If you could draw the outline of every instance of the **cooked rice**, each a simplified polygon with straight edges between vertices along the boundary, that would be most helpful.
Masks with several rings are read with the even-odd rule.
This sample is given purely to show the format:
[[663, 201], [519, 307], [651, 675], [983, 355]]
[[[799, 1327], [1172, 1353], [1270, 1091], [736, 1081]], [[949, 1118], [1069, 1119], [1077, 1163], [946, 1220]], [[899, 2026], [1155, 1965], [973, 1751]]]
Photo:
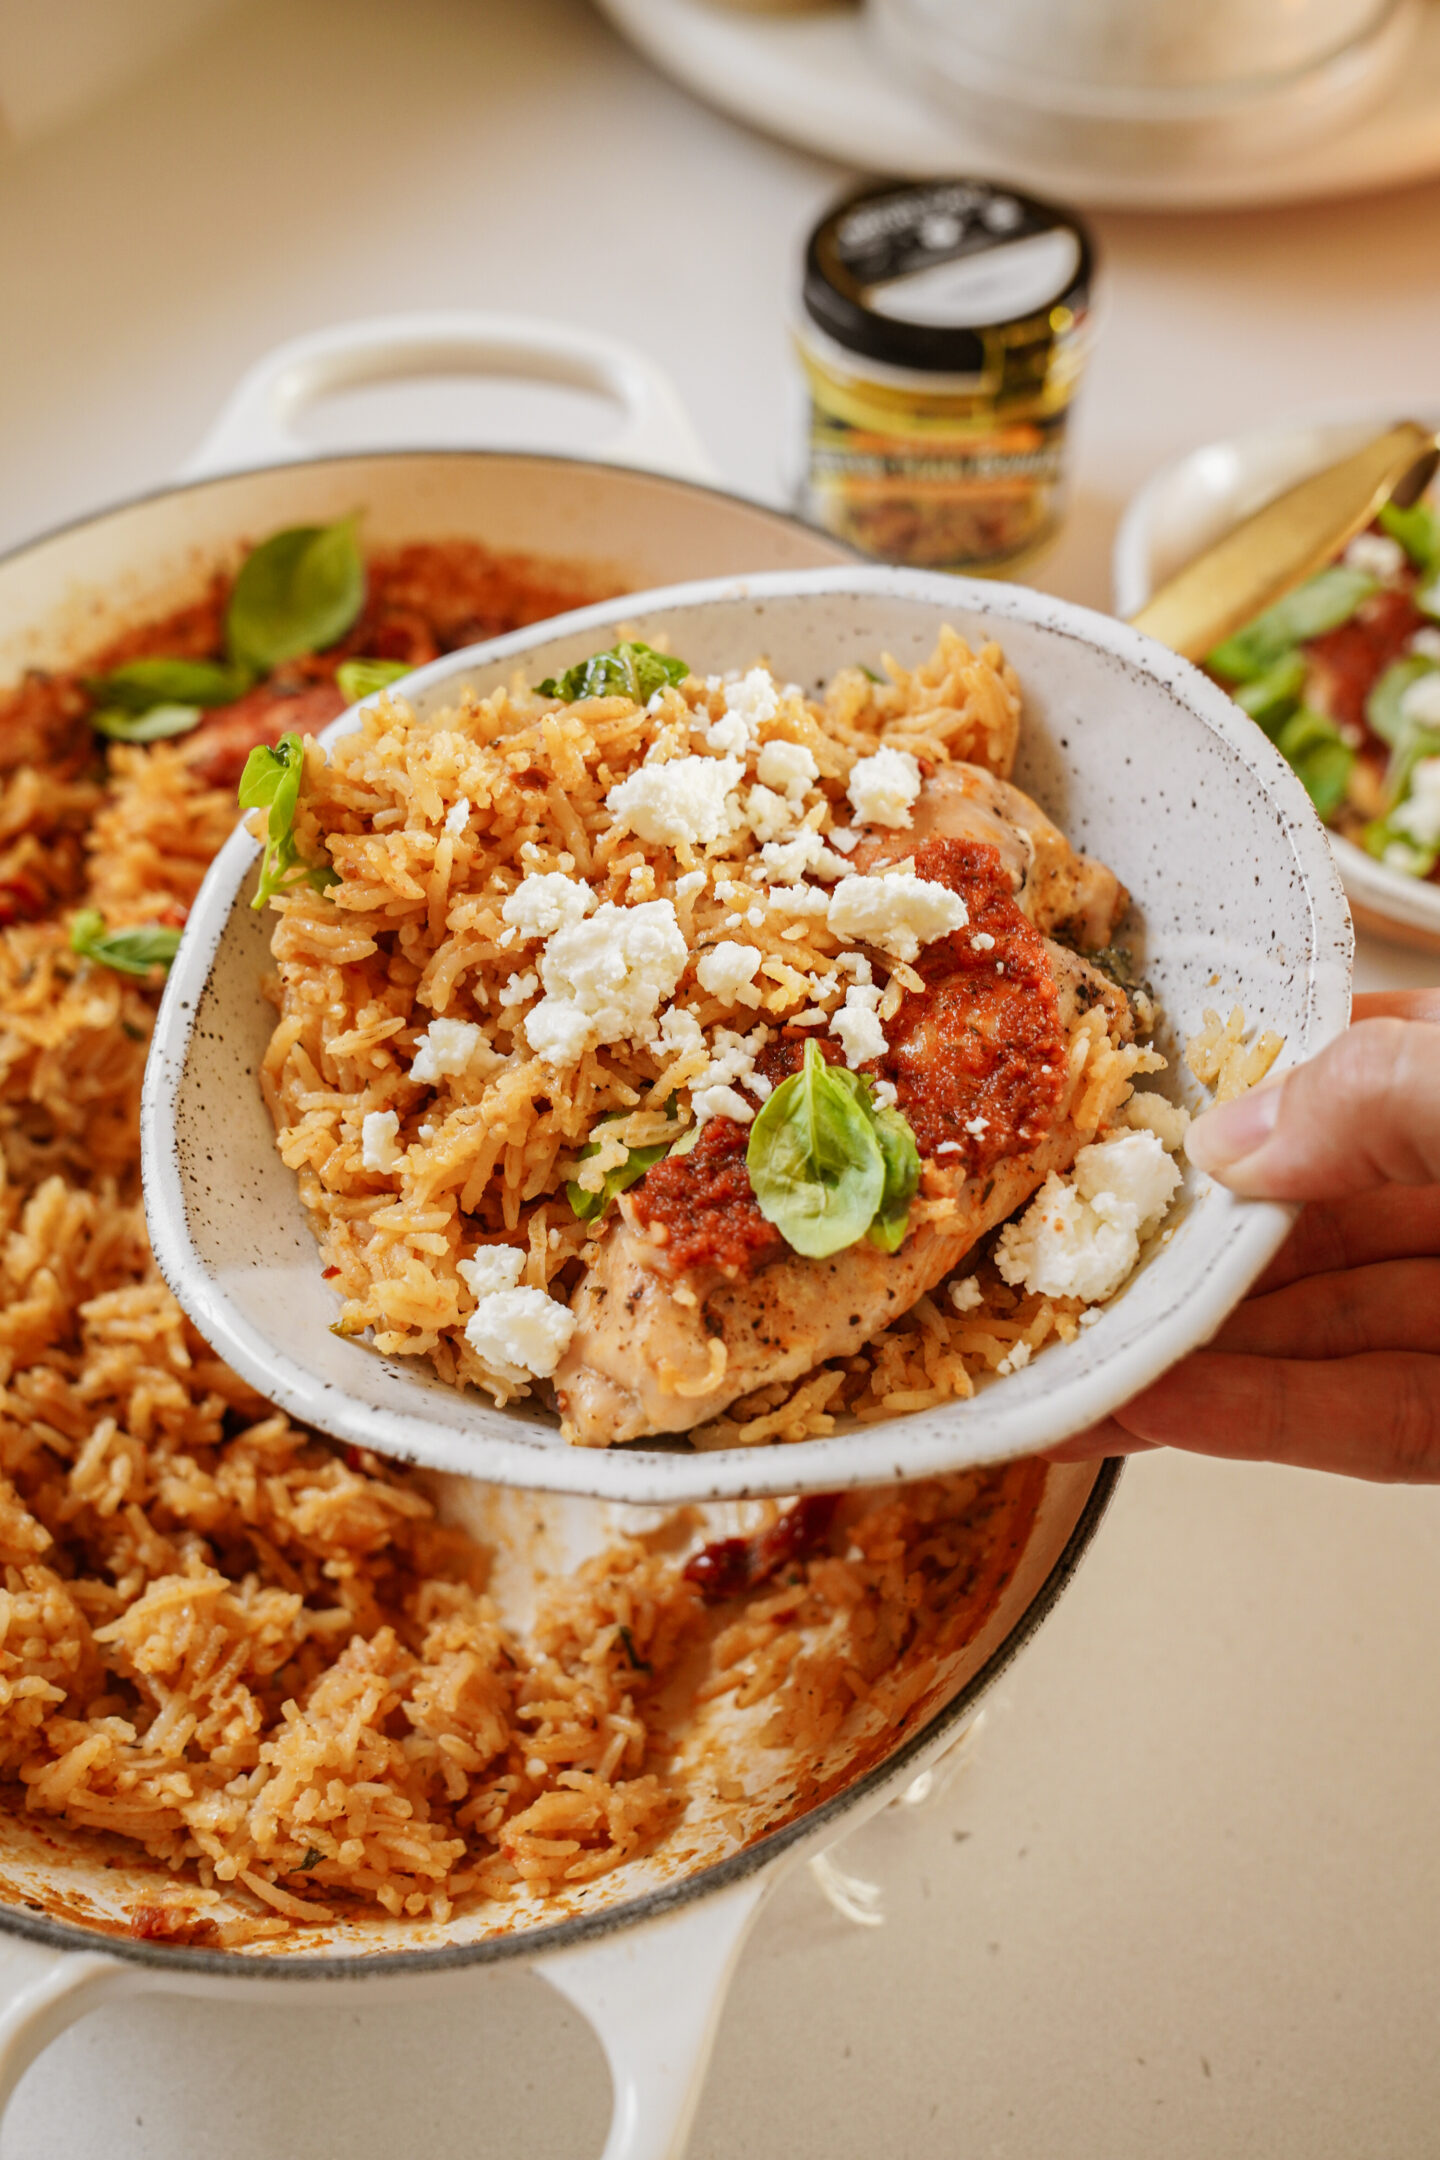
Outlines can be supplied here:
[[[726, 711], [720, 680], [692, 677], [641, 707], [620, 696], [557, 706], [517, 679], [419, 721], [400, 695], [383, 699], [329, 755], [310, 750], [295, 835], [307, 861], [331, 861], [342, 880], [322, 894], [303, 886], [275, 901], [278, 1020], [261, 1075], [283, 1159], [297, 1175], [347, 1335], [369, 1331], [382, 1354], [427, 1357], [446, 1381], [485, 1389], [500, 1403], [550, 1390], [487, 1366], [463, 1333], [475, 1302], [458, 1269], [478, 1245], [503, 1241], [524, 1250], [523, 1284], [566, 1302], [607, 1224], [577, 1222], [564, 1190], [568, 1179], [592, 1190], [629, 1149], [673, 1138], [689, 1124], [688, 1089], [708, 1062], [709, 1048], [673, 1053], [646, 1042], [612, 1043], [559, 1070], [532, 1053], [522, 1023], [540, 996], [532, 952], [504, 923], [503, 904], [527, 874], [559, 872], [587, 882], [602, 902], [670, 899], [690, 952], [739, 936], [763, 953], [754, 988], [714, 997], [688, 976], [675, 999], [703, 1030], [778, 1027], [834, 1013], [846, 993], [835, 959], [848, 943], [817, 914], [774, 905], [748, 824], [705, 846], [644, 843], [613, 816], [605, 797], [659, 745], [684, 755]], [[1018, 683], [996, 645], [977, 653], [946, 629], [930, 661], [910, 672], [887, 659], [888, 683], [848, 668], [813, 702], [791, 687], [760, 737], [802, 744], [819, 768], [804, 820], [822, 838], [846, 820], [844, 786], [856, 760], [889, 746], [935, 763], [959, 758], [1007, 776], [1021, 720]], [[951, 1314], [937, 1291], [856, 1355], [747, 1397], [693, 1436], [700, 1447], [802, 1440], [831, 1433], [841, 1416], [871, 1422], [971, 1394], [980, 1373], [1006, 1370], [1010, 1346], [1074, 1333], [1074, 1314], [1042, 1298], [991, 1297], [989, 1328]], [[1164, 1064], [1151, 1049], [1112, 1040], [1098, 1006], [1073, 1031], [1062, 1115], [1091, 1138], [1117, 1117], [1137, 1077]], [[484, 1030], [485, 1061], [426, 1089], [409, 1077], [421, 1036], [435, 1017], [458, 1016]], [[386, 1172], [364, 1166], [364, 1121], [378, 1113], [394, 1115], [403, 1154]], [[887, 985], [882, 1021], [922, 978], [870, 953]], [[954, 1200], [920, 1198], [912, 1225], [954, 1210]], [[463, 802], [463, 831], [446, 825]]]

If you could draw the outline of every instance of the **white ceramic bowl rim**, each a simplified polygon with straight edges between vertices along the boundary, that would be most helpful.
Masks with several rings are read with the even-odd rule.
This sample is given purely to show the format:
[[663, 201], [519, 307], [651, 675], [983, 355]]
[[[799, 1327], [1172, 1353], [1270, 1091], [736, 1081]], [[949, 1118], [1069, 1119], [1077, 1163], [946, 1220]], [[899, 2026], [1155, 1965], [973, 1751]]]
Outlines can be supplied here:
[[[238, 828], [216, 858], [199, 895], [161, 1007], [146, 1076], [141, 1128], [147, 1211], [157, 1262], [183, 1307], [225, 1360], [295, 1419], [382, 1453], [497, 1482], [652, 1504], [862, 1487], [1028, 1454], [1098, 1422], [1210, 1335], [1278, 1249], [1295, 1215], [1292, 1207], [1240, 1201], [1218, 1188], [1205, 1197], [1227, 1225], [1222, 1245], [1197, 1272], [1175, 1272], [1164, 1310], [1147, 1325], [1115, 1326], [1124, 1295], [1077, 1344], [1056, 1348], [1071, 1364], [1064, 1380], [1043, 1359], [986, 1394], [983, 1430], [970, 1402], [791, 1445], [708, 1451], [569, 1448], [525, 1418], [508, 1418], [516, 1437], [476, 1436], [461, 1448], [439, 1437], [417, 1386], [415, 1411], [398, 1417], [324, 1382], [249, 1322], [201, 1260], [191, 1239], [175, 1146], [176, 1107], [202, 995], [242, 885], [253, 876], [259, 848]], [[669, 588], [583, 609], [437, 661], [408, 679], [406, 691], [417, 701], [451, 680], [543, 647], [576, 643], [635, 620], [654, 634], [666, 612], [809, 596], [908, 601], [951, 615], [1028, 624], [1113, 657], [1127, 673], [1164, 690], [1229, 751], [1281, 819], [1308, 916], [1310, 961], [1297, 1047], [1311, 1055], [1348, 1023], [1351, 937], [1348, 914], [1324, 833], [1292, 771], [1261, 732], [1198, 670], [1124, 624], [1030, 590], [922, 572], [874, 567], [776, 573]], [[320, 738], [327, 745], [358, 722], [352, 711]]]

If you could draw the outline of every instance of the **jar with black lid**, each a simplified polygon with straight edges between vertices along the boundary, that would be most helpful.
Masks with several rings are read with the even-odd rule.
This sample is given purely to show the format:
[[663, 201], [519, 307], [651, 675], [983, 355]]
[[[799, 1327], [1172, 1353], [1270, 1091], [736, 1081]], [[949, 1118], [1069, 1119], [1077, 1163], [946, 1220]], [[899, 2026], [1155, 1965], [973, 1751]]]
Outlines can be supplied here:
[[810, 394], [802, 509], [814, 521], [871, 557], [910, 565], [982, 572], [1009, 571], [1044, 547], [1062, 516], [1067, 420], [1086, 354], [1095, 253], [1089, 233], [1075, 213], [985, 180], [873, 184], [835, 205], [810, 236], [796, 339]]

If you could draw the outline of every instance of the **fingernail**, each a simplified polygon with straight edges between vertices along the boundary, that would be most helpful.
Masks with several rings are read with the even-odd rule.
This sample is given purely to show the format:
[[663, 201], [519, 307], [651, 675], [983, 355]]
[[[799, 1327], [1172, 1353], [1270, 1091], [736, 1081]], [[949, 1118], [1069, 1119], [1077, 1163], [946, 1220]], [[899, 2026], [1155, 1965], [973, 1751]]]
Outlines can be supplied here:
[[1185, 1146], [1190, 1160], [1207, 1173], [1220, 1175], [1262, 1147], [1274, 1130], [1279, 1114], [1282, 1091], [1281, 1086], [1260, 1087], [1207, 1111], [1188, 1128]]

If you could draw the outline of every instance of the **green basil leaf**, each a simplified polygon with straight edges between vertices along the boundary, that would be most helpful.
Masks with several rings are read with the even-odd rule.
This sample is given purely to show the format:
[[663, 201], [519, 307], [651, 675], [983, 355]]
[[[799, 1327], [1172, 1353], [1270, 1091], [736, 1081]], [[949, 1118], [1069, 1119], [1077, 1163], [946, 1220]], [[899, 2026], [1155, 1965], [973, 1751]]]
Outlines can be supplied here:
[[1366, 700], [1366, 717], [1372, 729], [1393, 747], [1398, 746], [1412, 726], [1402, 709], [1404, 695], [1415, 681], [1436, 669], [1436, 663], [1420, 654], [1409, 654], [1398, 659], [1385, 669], [1372, 688]]
[[1392, 502], [1382, 507], [1377, 520], [1382, 532], [1399, 543], [1415, 569], [1424, 575], [1440, 567], [1440, 523], [1432, 507], [1423, 500], [1408, 508], [1402, 508]]
[[350, 705], [391, 685], [413, 670], [409, 664], [377, 658], [357, 657], [341, 662], [336, 671], [336, 684]]
[[886, 1161], [871, 1115], [848, 1082], [827, 1066], [814, 1040], [806, 1043], [803, 1067], [773, 1091], [752, 1124], [746, 1159], [757, 1206], [793, 1248], [808, 1257], [825, 1257], [856, 1242], [868, 1229], [880, 1205], [886, 1184]]
[[[606, 1173], [602, 1186], [593, 1192], [585, 1189], [576, 1181], [567, 1181], [566, 1192], [573, 1214], [581, 1221], [591, 1221], [602, 1215], [614, 1197], [636, 1183], [646, 1171], [670, 1152], [672, 1143], [664, 1141], [629, 1150], [626, 1160]], [[592, 1141], [581, 1150], [581, 1160], [599, 1152], [600, 1142]], [[672, 1096], [666, 1103], [666, 1114], [673, 1119], [679, 1114]], [[693, 1128], [681, 1139], [688, 1139], [692, 1147], [699, 1128]], [[607, 1117], [601, 1123], [613, 1121]]]
[[1283, 654], [1254, 680], [1238, 685], [1234, 692], [1235, 701], [1272, 736], [1283, 722], [1293, 713], [1303, 694], [1306, 674], [1306, 658], [1297, 648]]
[[919, 1185], [921, 1164], [913, 1132], [903, 1114], [889, 1106], [871, 1111], [885, 1164], [885, 1182], [879, 1207], [866, 1236], [879, 1249], [893, 1254], [903, 1244], [908, 1228], [910, 1204]]
[[111, 740], [132, 744], [146, 744], [183, 735], [193, 730], [204, 716], [199, 705], [159, 704], [141, 713], [117, 708], [105, 709], [92, 713], [91, 724], [95, 731]]
[[141, 715], [157, 707], [185, 706], [207, 708], [233, 703], [250, 689], [252, 679], [246, 670], [214, 662], [156, 657], [130, 661], [102, 676], [86, 679], [86, 687], [101, 706]]
[[1366, 827], [1362, 836], [1366, 850], [1390, 868], [1418, 879], [1428, 878], [1440, 861], [1440, 849], [1423, 847], [1414, 840], [1413, 836], [1396, 828], [1388, 816], [1376, 820]]
[[69, 940], [72, 951], [117, 972], [143, 978], [149, 976], [155, 967], [168, 969], [179, 947], [181, 932], [177, 929], [154, 924], [136, 925], [107, 934], [102, 914], [94, 909], [80, 911], [71, 922]]
[[354, 517], [327, 526], [305, 526], [279, 531], [250, 554], [235, 578], [226, 617], [227, 645], [233, 660], [263, 675], [298, 655], [324, 650], [338, 641], [355, 623], [365, 598], [365, 571]]
[[1387, 797], [1392, 811], [1410, 794], [1416, 765], [1440, 755], [1440, 730], [1412, 723], [1392, 754], [1386, 778]]
[[292, 832], [304, 767], [304, 744], [299, 735], [287, 732], [276, 746], [259, 745], [249, 753], [236, 796], [241, 810], [263, 809], [269, 813], [259, 885], [251, 907], [259, 909], [275, 894], [306, 884], [322, 891], [339, 881], [338, 874], [328, 865], [309, 865], [301, 856]]
[[1218, 645], [1205, 657], [1205, 665], [1224, 680], [1246, 683], [1255, 681], [1291, 648], [1341, 626], [1379, 586], [1374, 576], [1339, 563], [1316, 574], [1261, 614], [1237, 634]]
[[1333, 721], [1303, 705], [1280, 729], [1275, 742], [1301, 780], [1322, 819], [1328, 818], [1344, 799], [1357, 753], [1344, 741]]
[[537, 686], [539, 693], [569, 703], [585, 698], [616, 695], [625, 696], [642, 705], [662, 686], [682, 683], [690, 673], [688, 664], [638, 642], [623, 642], [568, 669], [560, 678], [547, 678]]

